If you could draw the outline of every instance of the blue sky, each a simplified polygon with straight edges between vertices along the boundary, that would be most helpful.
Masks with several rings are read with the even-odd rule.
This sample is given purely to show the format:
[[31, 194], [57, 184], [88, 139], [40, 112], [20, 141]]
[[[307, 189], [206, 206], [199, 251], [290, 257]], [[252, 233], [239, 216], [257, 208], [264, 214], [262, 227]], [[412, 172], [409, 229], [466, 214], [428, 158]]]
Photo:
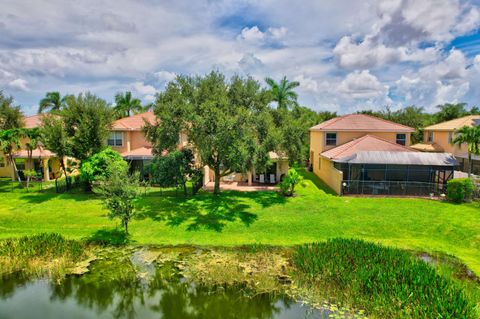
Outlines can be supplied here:
[[480, 105], [480, 0], [405, 0], [359, 1], [337, 0], [313, 1], [303, 0], [297, 5], [288, 0], [238, 1], [187, 0], [139, 1], [115, 0], [100, 1], [86, 0], [69, 1], [1, 0], [0, 23], [0, 89], [13, 96], [27, 114], [35, 113], [38, 102], [47, 91], [60, 91], [62, 95], [90, 91], [112, 103], [115, 92], [129, 90], [146, 102], [152, 101], [156, 92], [161, 91], [176, 74], [204, 74], [215, 68], [229, 75], [250, 75], [261, 81], [267, 76], [278, 79], [284, 76], [300, 82], [300, 103], [316, 110], [327, 110], [347, 113], [366, 108], [379, 109], [387, 105], [395, 109], [415, 104], [433, 112], [438, 104], [449, 102], [466, 102], [470, 105]]

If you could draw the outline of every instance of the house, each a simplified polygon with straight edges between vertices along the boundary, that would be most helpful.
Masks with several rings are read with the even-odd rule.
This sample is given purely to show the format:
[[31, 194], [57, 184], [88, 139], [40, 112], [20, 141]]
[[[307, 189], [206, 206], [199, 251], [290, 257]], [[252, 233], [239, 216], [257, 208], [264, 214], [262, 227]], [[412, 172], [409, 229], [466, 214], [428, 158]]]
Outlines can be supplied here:
[[[24, 170], [35, 170], [39, 176], [41, 176], [44, 181], [48, 181], [60, 177], [63, 173], [60, 164], [60, 159], [53, 153], [45, 149], [41, 145], [36, 149], [32, 151], [32, 160], [29, 160], [27, 150], [23, 147], [13, 155], [17, 169], [22, 180], [24, 180]], [[17, 178], [13, 165], [10, 164], [4, 155], [0, 153], [0, 177], [8, 177], [14, 180]], [[33, 128], [41, 126], [41, 115], [32, 115], [34, 116], [25, 117], [24, 120], [25, 128]], [[22, 140], [20, 145], [25, 145], [26, 140]]]
[[[151, 111], [127, 117], [114, 121], [110, 134], [107, 141], [107, 145], [118, 152], [124, 159], [128, 161], [132, 170], [136, 170], [140, 172], [143, 177], [147, 174], [145, 169], [149, 162], [153, 159], [152, 146], [150, 142], [145, 137], [143, 130], [146, 122], [153, 124], [156, 120], [155, 114]], [[180, 135], [179, 149], [187, 145], [188, 140], [185, 134]]]
[[[471, 115], [448, 121], [425, 127], [424, 130], [424, 142], [412, 145], [412, 148], [425, 152], [446, 152], [454, 155], [459, 163], [459, 169], [466, 172], [468, 163], [468, 146], [464, 144], [460, 146], [452, 144], [456, 131], [464, 126], [471, 127], [480, 125], [480, 115]], [[480, 176], [480, 156], [476, 155], [472, 155], [472, 173]]]
[[[156, 117], [154, 113], [150, 111], [117, 120], [113, 123], [111, 132], [107, 142], [108, 146], [120, 153], [130, 164], [131, 169], [140, 171], [142, 175], [146, 174], [145, 167], [153, 158], [152, 147], [151, 143], [147, 141], [143, 132], [145, 121], [152, 124], [156, 122]], [[255, 182], [269, 184], [276, 184], [288, 171], [288, 158], [281, 153], [269, 152], [271, 166], [264, 172], [255, 172], [254, 170], [245, 174], [237, 173], [233, 173], [222, 178], [222, 182], [244, 182], [251, 185]], [[206, 166], [204, 168], [204, 185], [214, 181], [214, 172]], [[188, 145], [188, 138], [186, 134], [181, 133], [179, 139], [178, 150]]]
[[396, 195], [426, 195], [443, 191], [447, 180], [453, 177], [454, 166], [458, 164], [451, 155], [443, 153], [426, 154], [410, 148], [410, 136], [414, 129], [400, 124], [363, 114], [350, 114], [326, 121], [310, 128], [310, 163], [314, 173], [338, 194], [373, 194]]

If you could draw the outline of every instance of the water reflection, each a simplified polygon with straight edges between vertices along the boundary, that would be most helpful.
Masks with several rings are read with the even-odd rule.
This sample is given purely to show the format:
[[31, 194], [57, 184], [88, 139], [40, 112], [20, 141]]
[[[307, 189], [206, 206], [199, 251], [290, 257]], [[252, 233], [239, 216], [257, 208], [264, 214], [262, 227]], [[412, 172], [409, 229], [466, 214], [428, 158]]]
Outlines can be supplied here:
[[281, 296], [266, 294], [253, 295], [247, 290], [240, 287], [211, 287], [197, 286], [184, 282], [175, 272], [171, 265], [156, 269], [149, 278], [139, 279], [129, 263], [122, 263], [113, 268], [101, 263], [95, 266], [91, 273], [81, 276], [69, 276], [60, 285], [44, 281], [27, 281], [20, 276], [0, 279], [0, 318], [105, 318], [168, 318], [172, 319], [229, 318], [327, 318], [326, 314], [310, 310]]

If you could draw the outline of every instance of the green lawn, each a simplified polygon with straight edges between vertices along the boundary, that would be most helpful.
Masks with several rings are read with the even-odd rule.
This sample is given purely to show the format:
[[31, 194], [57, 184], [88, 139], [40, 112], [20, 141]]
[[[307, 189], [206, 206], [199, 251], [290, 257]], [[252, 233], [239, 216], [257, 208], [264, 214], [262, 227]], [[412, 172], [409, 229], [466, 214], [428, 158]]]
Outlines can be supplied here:
[[[275, 245], [289, 245], [322, 240], [333, 237], [360, 238], [398, 247], [430, 252], [441, 252], [456, 256], [480, 275], [480, 203], [460, 205], [421, 199], [337, 197], [327, 192], [321, 182], [309, 173], [302, 173], [307, 177], [304, 187], [300, 186], [296, 197], [286, 199], [272, 192], [241, 193], [227, 191], [216, 197], [206, 192], [192, 198], [166, 196], [151, 190], [141, 202], [142, 209], [141, 216], [130, 224], [130, 230], [133, 240], [139, 244], [175, 244], [218, 245], [231, 246], [256, 243]], [[0, 189], [0, 238], [46, 232], [58, 232], [70, 238], [80, 238], [87, 237], [104, 228], [112, 229], [118, 222], [108, 220], [99, 200], [94, 195], [78, 194], [29, 193], [22, 191], [12, 191], [5, 181]]]

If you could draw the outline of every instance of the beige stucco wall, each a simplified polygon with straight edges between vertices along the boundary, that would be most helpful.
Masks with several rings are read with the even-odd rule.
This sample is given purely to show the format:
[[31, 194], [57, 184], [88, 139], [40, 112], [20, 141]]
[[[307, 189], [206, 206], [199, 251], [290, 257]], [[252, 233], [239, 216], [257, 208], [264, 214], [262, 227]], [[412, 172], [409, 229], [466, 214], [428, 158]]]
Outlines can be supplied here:
[[[458, 155], [467, 153], [468, 149], [466, 144], [462, 144], [461, 147], [449, 143], [449, 133], [454, 131], [433, 131], [433, 142], [439, 145], [443, 148], [444, 152], [450, 153], [454, 155]], [[428, 139], [428, 135], [430, 131], [424, 131], [424, 142], [429, 144]]]
[[333, 162], [328, 159], [324, 157], [320, 158], [321, 163], [321, 167], [317, 169], [314, 173], [319, 177], [333, 190], [338, 194], [341, 194], [342, 185], [343, 177], [343, 172], [338, 170], [333, 166]]

